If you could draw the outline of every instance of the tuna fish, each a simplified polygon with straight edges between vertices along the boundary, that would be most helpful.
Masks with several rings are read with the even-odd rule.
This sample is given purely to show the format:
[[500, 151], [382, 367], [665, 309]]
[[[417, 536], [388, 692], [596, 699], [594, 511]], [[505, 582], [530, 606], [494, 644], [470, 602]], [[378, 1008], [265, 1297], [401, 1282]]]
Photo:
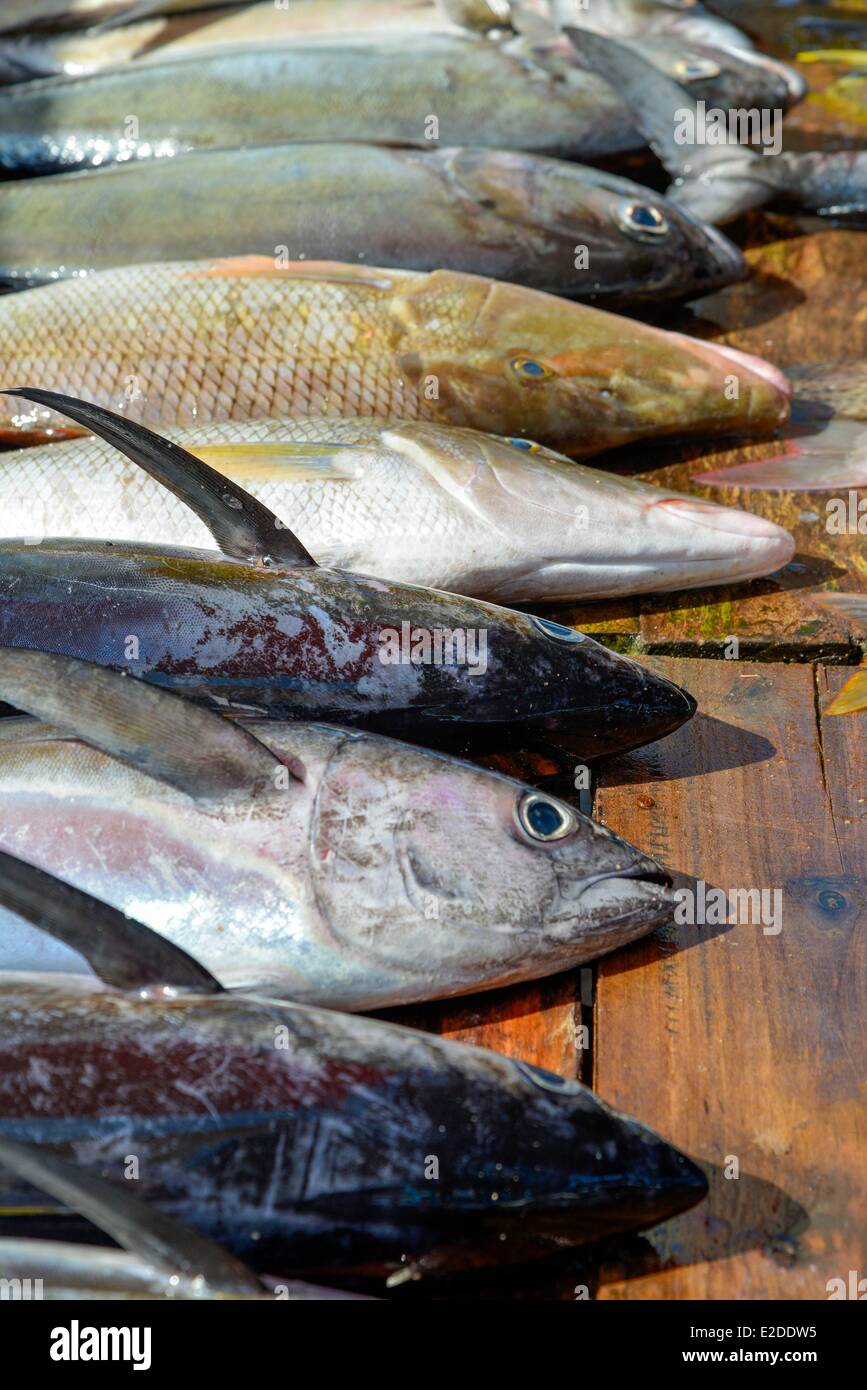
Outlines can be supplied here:
[[[358, 1268], [403, 1278], [492, 1261], [501, 1264], [555, 1251], [604, 1235], [652, 1225], [700, 1201], [708, 1187], [699, 1167], [639, 1123], [618, 1114], [578, 1082], [490, 1052], [364, 1017], [207, 988], [206, 976], [190, 989], [192, 961], [181, 971], [174, 955], [161, 973], [149, 945], [151, 984], [126, 992], [83, 977], [0, 974], [0, 1139], [23, 1142], [74, 1161], [107, 1181], [121, 1181], [132, 1155], [137, 1163], [136, 1195], [261, 1268], [291, 1269], [307, 1278]], [[0, 903], [34, 921], [93, 941], [92, 914], [107, 928], [100, 907], [3, 855], [0, 859]], [[0, 1234], [26, 1235], [34, 1189], [0, 1155]], [[136, 924], [122, 917], [119, 934], [129, 940]]]
[[[51, 722], [53, 728], [14, 719], [0, 722], [0, 844], [141, 919], [197, 958], [226, 985], [260, 988], [300, 1001], [358, 1010], [489, 988], [574, 966], [647, 933], [669, 916], [673, 905], [668, 877], [661, 866], [560, 800], [487, 770], [373, 735], [302, 723], [237, 725], [154, 686], [65, 657], [0, 648], [0, 697]], [[91, 957], [94, 925], [73, 950], [0, 915], [0, 969], [80, 971]]]

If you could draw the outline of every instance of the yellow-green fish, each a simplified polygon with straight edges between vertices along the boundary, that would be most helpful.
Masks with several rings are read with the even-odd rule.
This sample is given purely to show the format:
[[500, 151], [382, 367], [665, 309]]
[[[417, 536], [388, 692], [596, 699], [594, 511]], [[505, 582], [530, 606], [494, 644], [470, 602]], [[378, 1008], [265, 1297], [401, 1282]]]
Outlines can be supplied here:
[[[331, 263], [291, 263], [282, 270], [265, 257], [127, 267], [0, 298], [0, 381], [6, 384], [47, 383], [63, 394], [83, 397], [151, 426], [191, 425], [202, 421], [287, 416], [371, 416], [459, 425], [538, 441], [571, 455], [585, 455], [647, 436], [771, 431], [788, 418], [789, 386], [783, 374], [762, 359], [522, 287], [450, 270], [419, 273]], [[0, 395], [0, 440], [30, 444], [87, 432], [40, 406]]]

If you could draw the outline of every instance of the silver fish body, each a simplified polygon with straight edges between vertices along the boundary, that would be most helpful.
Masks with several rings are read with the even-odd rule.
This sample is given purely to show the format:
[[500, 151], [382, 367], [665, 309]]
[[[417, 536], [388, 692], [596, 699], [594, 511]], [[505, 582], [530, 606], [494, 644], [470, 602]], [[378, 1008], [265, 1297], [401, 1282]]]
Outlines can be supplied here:
[[203, 1286], [200, 1280], [187, 1278], [127, 1251], [66, 1241], [8, 1237], [0, 1239], [0, 1268], [9, 1300], [38, 1298], [50, 1301], [65, 1301], [169, 1299], [176, 1301], [195, 1301], [221, 1299], [267, 1301], [368, 1301], [365, 1296], [293, 1279], [275, 1280], [273, 1290], [247, 1294], [215, 1291]]
[[[637, 184], [597, 170], [531, 155], [471, 148], [421, 150], [348, 143], [302, 144], [198, 151], [174, 158], [11, 182], [0, 186], [0, 278], [15, 287], [146, 261], [256, 254], [312, 261], [331, 260], [423, 270], [442, 267], [478, 273], [613, 306], [698, 294], [742, 277], [747, 268], [739, 251], [723, 236]], [[365, 197], [346, 199], [346, 189], [361, 183]], [[70, 245], [69, 226], [74, 218], [77, 234]]]
[[[0, 722], [0, 847], [120, 908], [191, 952], [226, 985], [259, 987], [296, 999], [354, 1011], [488, 988], [565, 969], [644, 934], [664, 920], [673, 904], [662, 869], [631, 846], [561, 802], [493, 772], [377, 736], [300, 723], [247, 726], [302, 777], [267, 802], [203, 803], [92, 748], [30, 721]], [[86, 969], [79, 955], [4, 912], [0, 916], [0, 969], [79, 971]]]
[[[525, 440], [510, 441], [472, 430], [424, 423], [313, 419], [210, 423], [166, 431], [166, 437], [232, 477], [289, 524], [318, 561], [328, 567], [505, 603], [602, 598], [752, 578], [775, 571], [791, 559], [795, 545], [789, 533], [761, 517], [583, 466]], [[212, 542], [205, 525], [177, 498], [99, 438], [91, 437], [0, 454], [0, 532], [36, 545], [46, 535], [158, 541], [170, 545], [207, 548]]]
[[[348, 137], [369, 142], [482, 146], [590, 160], [629, 152], [645, 146], [623, 98], [601, 79], [575, 65], [566, 40], [530, 46], [497, 42], [456, 31], [425, 34], [424, 42], [401, 32], [232, 46], [109, 67], [85, 76], [64, 76], [11, 86], [0, 93], [0, 169], [19, 175], [173, 156], [190, 150], [297, 140], [342, 141]], [[714, 101], [722, 89], [739, 104], [785, 104], [786, 85], [779, 77], [721, 54], [698, 63], [696, 75], [686, 71], [692, 95]], [[642, 40], [642, 52], [668, 71], [672, 62], [669, 44]]]

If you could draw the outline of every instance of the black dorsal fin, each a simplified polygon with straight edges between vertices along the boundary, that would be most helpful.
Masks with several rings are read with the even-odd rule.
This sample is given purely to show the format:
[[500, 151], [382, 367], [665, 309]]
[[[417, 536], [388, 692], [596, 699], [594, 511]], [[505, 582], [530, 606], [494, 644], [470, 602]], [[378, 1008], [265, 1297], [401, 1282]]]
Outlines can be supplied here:
[[214, 1242], [160, 1210], [87, 1169], [63, 1159], [43, 1148], [0, 1137], [0, 1164], [88, 1219], [125, 1249], [149, 1262], [168, 1275], [179, 1274], [190, 1280], [202, 1279], [209, 1290], [235, 1294], [263, 1294], [263, 1288], [256, 1277], [243, 1263]]
[[277, 773], [298, 779], [298, 769], [292, 770], [243, 727], [179, 695], [135, 677], [66, 655], [0, 646], [0, 699], [117, 759], [200, 800], [238, 800], [266, 794], [281, 785]]
[[170, 987], [208, 994], [223, 993], [223, 987], [203, 966], [174, 943], [114, 907], [34, 865], [0, 850], [0, 906], [59, 940], [82, 955], [101, 979], [118, 989], [129, 990]]
[[316, 562], [296, 536], [274, 514], [247, 491], [187, 451], [154, 432], [107, 409], [66, 395], [32, 388], [14, 388], [2, 394], [21, 396], [73, 419], [117, 448], [185, 503], [209, 529], [221, 551], [230, 557], [255, 563], [272, 562], [290, 567], [315, 566]]

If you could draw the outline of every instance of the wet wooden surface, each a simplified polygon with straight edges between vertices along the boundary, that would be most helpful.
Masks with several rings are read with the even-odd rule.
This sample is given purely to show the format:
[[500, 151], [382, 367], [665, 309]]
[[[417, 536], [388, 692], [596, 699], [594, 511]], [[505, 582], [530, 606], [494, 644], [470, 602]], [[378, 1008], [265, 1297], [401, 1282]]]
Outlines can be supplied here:
[[528, 1270], [506, 1296], [570, 1299], [583, 1283], [599, 1299], [826, 1298], [828, 1281], [867, 1268], [867, 1054], [863, 1045], [867, 1007], [867, 782], [863, 716], [824, 717], [822, 713], [853, 668], [809, 663], [655, 657], [647, 664], [693, 691], [701, 712], [671, 738], [609, 763], [598, 775], [594, 814], [671, 868], [677, 888], [767, 889], [781, 896], [766, 899], [766, 914], [741, 911], [741, 920], [664, 926], [647, 939], [569, 976], [415, 1011], [412, 1021], [455, 1038], [492, 1047], [587, 1082], [608, 1102], [646, 1122], [700, 1162], [709, 1176], [711, 1197], [692, 1212], [642, 1235], [577, 1252], [561, 1268]]
[[[773, 660], [810, 660], [818, 656], [858, 663], [867, 635], [861, 627], [816, 607], [813, 596], [824, 591], [865, 591], [867, 587], [867, 546], [864, 534], [829, 535], [826, 502], [833, 493], [794, 489], [783, 492], [748, 491], [738, 486], [702, 486], [701, 474], [781, 453], [782, 438], [743, 444], [669, 443], [623, 451], [605, 461], [643, 479], [729, 505], [743, 507], [787, 527], [796, 537], [797, 551], [792, 563], [776, 576], [744, 584], [602, 604], [575, 605], [557, 610], [558, 617], [598, 636], [600, 640], [636, 654], [722, 655], [732, 635], [739, 639], [741, 656]], [[866, 232], [835, 229], [770, 242], [748, 251], [751, 279], [698, 302], [682, 315], [678, 327], [764, 357], [783, 368], [842, 361], [865, 368], [860, 400], [846, 406], [867, 420], [867, 239]], [[762, 234], [775, 230], [773, 220], [763, 219]], [[807, 383], [798, 387], [800, 397], [810, 394]], [[855, 489], [859, 501], [867, 492]]]
[[858, 719], [817, 715], [846, 676], [842, 668], [681, 660], [654, 661], [665, 674], [690, 684], [702, 710], [691, 727], [611, 768], [597, 796], [597, 814], [614, 829], [659, 852], [677, 870], [676, 885], [779, 890], [779, 920], [672, 926], [632, 949], [599, 964], [594, 1035], [594, 1086], [607, 1101], [639, 1115], [704, 1163], [712, 1186], [707, 1203], [648, 1236], [654, 1257], [637, 1276], [616, 1263], [602, 1268], [600, 1298], [825, 1298], [827, 1281], [865, 1267], [867, 1240], [867, 1061], [863, 1044], [867, 999], [867, 888], [863, 874], [867, 844], [867, 774]]
[[[867, 536], [828, 534], [824, 492], [765, 493], [701, 487], [701, 473], [779, 451], [779, 440], [738, 447], [679, 445], [634, 451], [613, 461], [620, 470], [759, 512], [794, 531], [798, 554], [783, 574], [749, 584], [551, 611], [685, 685], [698, 699], [699, 715], [676, 735], [598, 770], [594, 813], [672, 870], [677, 886], [780, 890], [783, 928], [775, 935], [754, 922], [664, 927], [648, 939], [574, 975], [414, 1011], [409, 1021], [582, 1078], [611, 1103], [654, 1127], [706, 1167], [711, 1197], [691, 1213], [637, 1237], [576, 1253], [561, 1270], [529, 1271], [507, 1296], [571, 1299], [582, 1285], [596, 1298], [826, 1298], [828, 1280], [867, 1270], [867, 996], [867, 714], [824, 718], [821, 711], [865, 656], [867, 625], [817, 606], [817, 594], [867, 591]], [[783, 226], [781, 238], [749, 251], [756, 279], [716, 295], [685, 315], [683, 327], [768, 357], [779, 364], [867, 359], [867, 264], [864, 232], [829, 230], [792, 239]], [[511, 762], [505, 753], [492, 764], [568, 796], [571, 783], [543, 757]], [[745, 236], [768, 234], [772, 220]]]

